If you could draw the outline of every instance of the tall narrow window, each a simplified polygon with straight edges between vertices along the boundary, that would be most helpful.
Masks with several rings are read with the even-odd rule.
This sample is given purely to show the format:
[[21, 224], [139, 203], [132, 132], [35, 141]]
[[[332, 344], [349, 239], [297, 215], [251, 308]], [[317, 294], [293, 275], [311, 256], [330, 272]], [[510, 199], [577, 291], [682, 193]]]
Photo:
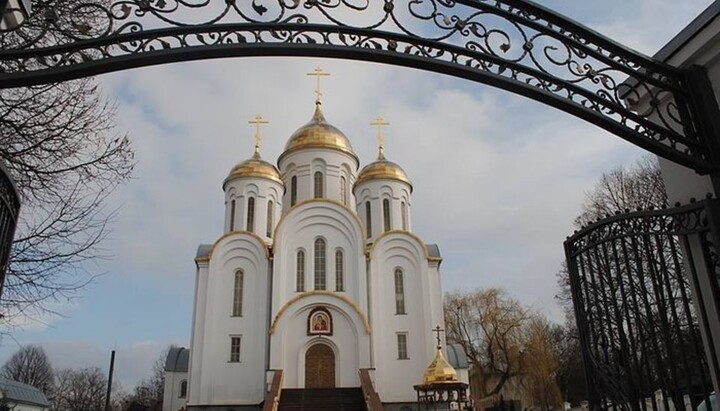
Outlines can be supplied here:
[[326, 242], [322, 239], [316, 239], [314, 246], [314, 290], [326, 290]]
[[323, 175], [320, 171], [314, 173], [314, 197], [317, 198], [322, 198], [323, 196]]
[[402, 360], [406, 360], [410, 358], [408, 357], [407, 342], [407, 333], [398, 333], [397, 336], [398, 359]]
[[303, 250], [297, 251], [296, 268], [296, 292], [303, 292], [305, 289], [305, 254]]
[[187, 394], [187, 380], [183, 380], [180, 384], [180, 389], [179, 398], [185, 398]]
[[241, 336], [231, 336], [230, 347], [230, 357], [229, 362], [240, 362]]
[[235, 229], [235, 218], [236, 206], [236, 202], [234, 199], [231, 201], [230, 210], [230, 231], [234, 231]]
[[342, 204], [347, 205], [347, 189], [346, 184], [347, 184], [345, 176], [341, 176], [340, 181], [340, 196]]
[[371, 238], [372, 236], [372, 229], [371, 210], [371, 206], [370, 202], [366, 202], [365, 204], [366, 224], [367, 238]]
[[297, 202], [297, 178], [298, 177], [294, 176], [291, 179], [291, 207], [295, 205]]
[[385, 232], [390, 231], [391, 227], [390, 212], [390, 202], [388, 199], [384, 199], [383, 202], [383, 216], [384, 230]]
[[395, 292], [396, 314], [406, 314], [405, 309], [404, 283], [403, 273], [401, 269], [396, 269], [394, 274]]
[[242, 316], [243, 291], [244, 283], [244, 273], [241, 269], [235, 272], [234, 284], [233, 299], [232, 316], [237, 317]]
[[405, 202], [401, 202], [401, 212], [402, 224], [402, 228], [403, 230], [407, 230], [407, 206]]
[[247, 224], [247, 231], [254, 231], [255, 209], [255, 198], [251, 196], [248, 200]]
[[344, 256], [342, 250], [337, 250], [335, 256], [336, 280], [336, 291], [340, 292], [344, 292]]
[[267, 210], [267, 221], [266, 236], [270, 238], [272, 237], [274, 210], [274, 202], [271, 200], [268, 201]]

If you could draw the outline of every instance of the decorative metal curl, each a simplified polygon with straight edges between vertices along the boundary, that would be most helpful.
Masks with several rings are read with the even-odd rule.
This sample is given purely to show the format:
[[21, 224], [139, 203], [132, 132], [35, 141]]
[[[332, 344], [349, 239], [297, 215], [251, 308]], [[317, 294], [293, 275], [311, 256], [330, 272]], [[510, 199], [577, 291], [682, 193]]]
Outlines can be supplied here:
[[[699, 115], [687, 87], [685, 72], [638, 54], [544, 8], [524, 0], [412, 0], [407, 2], [358, 0], [224, 0], [82, 0], [76, 3], [59, 0], [36, 0], [33, 14], [21, 28], [0, 35], [0, 87], [14, 87], [69, 79], [140, 66], [213, 57], [273, 55], [324, 56], [378, 61], [444, 73], [494, 85], [549, 104], [593, 123], [652, 152], [705, 173], [717, 169], [707, 139], [701, 131]], [[644, 112], [636, 111], [646, 101]]]

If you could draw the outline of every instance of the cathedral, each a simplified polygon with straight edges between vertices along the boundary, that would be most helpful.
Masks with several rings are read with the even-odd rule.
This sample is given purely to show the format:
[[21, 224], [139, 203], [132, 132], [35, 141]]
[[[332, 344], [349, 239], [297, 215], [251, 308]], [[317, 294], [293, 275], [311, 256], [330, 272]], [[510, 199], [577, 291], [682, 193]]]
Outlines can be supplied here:
[[[277, 161], [277, 167], [261, 158], [259, 139], [261, 116], [251, 123], [257, 125], [254, 156], [234, 166], [222, 183], [225, 204], [224, 233], [211, 245], [200, 245], [195, 260], [197, 265], [190, 348], [173, 348], [167, 357], [164, 411], [193, 410], [256, 410], [264, 401], [275, 372], [282, 370], [282, 389], [361, 387], [359, 370], [367, 370], [385, 409], [405, 409], [416, 402], [415, 384], [421, 383], [427, 367], [440, 353], [431, 329], [444, 325], [440, 270], [442, 259], [437, 245], [424, 243], [412, 230], [413, 184], [401, 167], [386, 158], [382, 142], [383, 119], [376, 120], [380, 141], [377, 159], [360, 169], [361, 164], [347, 136], [325, 119], [319, 88], [311, 120], [291, 135]], [[467, 381], [467, 360], [462, 351], [450, 346], [445, 352], [461, 380]]]

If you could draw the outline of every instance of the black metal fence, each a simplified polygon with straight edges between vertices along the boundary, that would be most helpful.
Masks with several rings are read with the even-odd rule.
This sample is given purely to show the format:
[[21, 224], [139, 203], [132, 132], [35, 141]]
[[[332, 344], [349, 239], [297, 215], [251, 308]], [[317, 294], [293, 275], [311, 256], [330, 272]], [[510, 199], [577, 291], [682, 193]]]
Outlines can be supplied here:
[[715, 347], [718, 342], [718, 276], [720, 272], [720, 260], [717, 253], [720, 201], [708, 199], [685, 206], [662, 210], [637, 212], [610, 217], [593, 224], [569, 238], [565, 245], [576, 316], [586, 371], [591, 406], [609, 409], [644, 410], [693, 410], [703, 402], [710, 404], [709, 398], [716, 385], [719, 367]]
[[0, 297], [2, 294], [2, 289], [4, 284], [6, 269], [9, 261], [9, 257], [17, 222], [20, 205], [19, 195], [13, 181], [5, 167], [0, 164]]

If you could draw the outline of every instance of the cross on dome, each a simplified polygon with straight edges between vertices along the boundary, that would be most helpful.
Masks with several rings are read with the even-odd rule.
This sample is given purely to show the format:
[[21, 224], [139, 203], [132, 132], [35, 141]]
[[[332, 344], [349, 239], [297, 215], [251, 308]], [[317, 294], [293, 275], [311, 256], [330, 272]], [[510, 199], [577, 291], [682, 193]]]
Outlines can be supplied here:
[[379, 150], [378, 159], [384, 159], [384, 142], [383, 127], [391, 124], [380, 116], [369, 124], [378, 127], [378, 142]]
[[316, 92], [316, 104], [321, 104], [322, 91], [321, 90], [321, 77], [331, 76], [331, 73], [325, 72], [322, 68], [318, 67], [312, 72], [306, 74], [309, 76], [315, 76], [317, 80], [316, 89], [315, 94]]
[[432, 332], [435, 333], [437, 333], [437, 338], [436, 336], [437, 342], [437, 346], [439, 350], [441, 347], [441, 340], [440, 333], [446, 331], [443, 329], [441, 329], [439, 325], [435, 327]]
[[260, 130], [262, 125], [270, 124], [260, 115], [258, 115], [247, 123], [251, 124], [256, 126], [254, 138], [255, 142], [254, 157], [259, 158], [260, 156], [260, 147], [261, 139]]

